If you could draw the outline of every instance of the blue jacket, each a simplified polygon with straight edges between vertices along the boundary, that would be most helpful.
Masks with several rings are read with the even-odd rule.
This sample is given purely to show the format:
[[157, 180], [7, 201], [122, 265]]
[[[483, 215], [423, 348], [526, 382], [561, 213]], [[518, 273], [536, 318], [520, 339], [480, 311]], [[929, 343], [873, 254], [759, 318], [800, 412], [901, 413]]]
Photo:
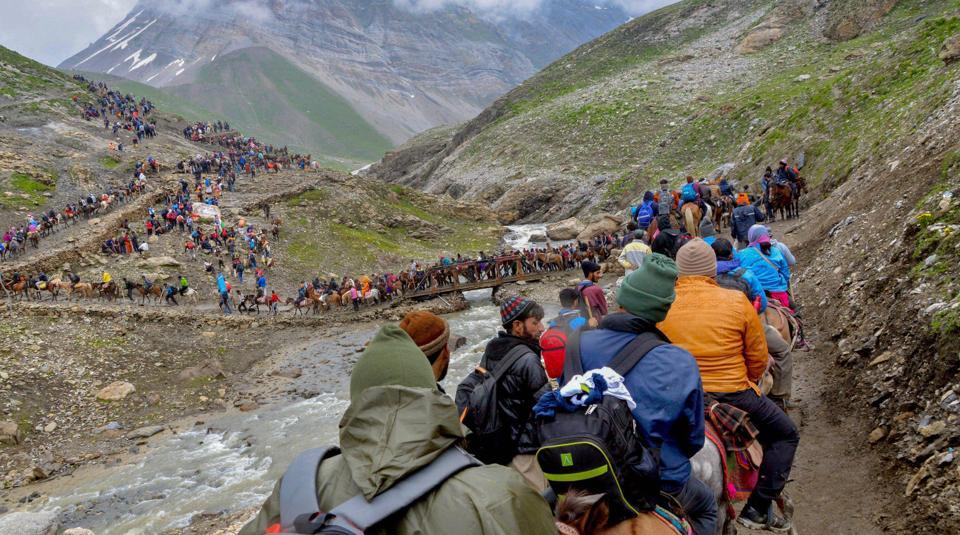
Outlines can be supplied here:
[[221, 294], [227, 292], [226, 282], [222, 273], [220, 273], [217, 277], [217, 284], [218, 290]]
[[[637, 404], [633, 414], [648, 446], [660, 449], [661, 463], [661, 477], [664, 489], [671, 492], [679, 491], [691, 476], [690, 458], [702, 448], [704, 443], [704, 413], [702, 384], [696, 360], [688, 351], [673, 345], [663, 345], [651, 351], [625, 375], [625, 386]], [[618, 352], [636, 337], [639, 332], [654, 328], [642, 318], [618, 312], [603, 319], [600, 329], [583, 332], [581, 339], [582, 366], [585, 371], [605, 367]]]
[[754, 245], [739, 251], [737, 255], [741, 265], [754, 273], [765, 291], [780, 292], [786, 292], [789, 286], [790, 272], [789, 266], [778, 248], [771, 247], [769, 256], [763, 255], [758, 246]]
[[[748, 296], [752, 304], [758, 296], [760, 299], [761, 308], [758, 312], [763, 313], [767, 307], [767, 298], [762, 285], [754, 273], [745, 268], [742, 275], [742, 279], [750, 285], [751, 294]], [[718, 260], [717, 265], [717, 274], [719, 275], [735, 271], [742, 267], [740, 261], [736, 258], [732, 260]]]
[[756, 205], [748, 204], [749, 205], [739, 206], [734, 209], [732, 216], [732, 235], [738, 240], [743, 242], [747, 241], [749, 229], [755, 224], [765, 220], [763, 213], [758, 209]]

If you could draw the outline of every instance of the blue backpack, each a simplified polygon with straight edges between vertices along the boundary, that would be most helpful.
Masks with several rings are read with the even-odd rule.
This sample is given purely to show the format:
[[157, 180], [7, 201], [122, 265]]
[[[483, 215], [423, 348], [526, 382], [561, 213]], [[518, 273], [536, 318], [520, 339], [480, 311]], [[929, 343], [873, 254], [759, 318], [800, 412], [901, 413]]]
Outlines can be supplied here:
[[687, 183], [682, 187], [681, 194], [682, 200], [685, 202], [693, 202], [697, 200], [697, 195], [696, 190], [693, 183]]
[[654, 217], [653, 204], [652, 202], [645, 202], [636, 208], [635, 218], [640, 229], [645, 229], [649, 227]]

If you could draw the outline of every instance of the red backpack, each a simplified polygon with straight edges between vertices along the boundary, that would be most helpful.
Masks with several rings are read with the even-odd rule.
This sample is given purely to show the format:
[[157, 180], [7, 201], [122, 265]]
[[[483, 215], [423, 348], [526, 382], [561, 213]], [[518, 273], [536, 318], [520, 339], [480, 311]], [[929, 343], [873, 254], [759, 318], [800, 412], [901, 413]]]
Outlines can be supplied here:
[[540, 339], [541, 355], [546, 372], [550, 379], [557, 379], [562, 375], [564, 364], [568, 339], [571, 329], [569, 325], [569, 319], [560, 317], [557, 325], [548, 329], [542, 334]]

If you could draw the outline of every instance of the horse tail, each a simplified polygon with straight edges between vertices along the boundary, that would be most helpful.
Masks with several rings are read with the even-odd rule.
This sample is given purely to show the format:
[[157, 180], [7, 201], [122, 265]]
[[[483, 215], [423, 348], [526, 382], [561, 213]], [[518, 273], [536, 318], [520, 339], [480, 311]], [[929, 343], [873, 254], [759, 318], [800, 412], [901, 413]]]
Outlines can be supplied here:
[[684, 220], [686, 229], [689, 234], [695, 237], [699, 237], [699, 229], [697, 227], [692, 209], [687, 209], [683, 211], [684, 213]]

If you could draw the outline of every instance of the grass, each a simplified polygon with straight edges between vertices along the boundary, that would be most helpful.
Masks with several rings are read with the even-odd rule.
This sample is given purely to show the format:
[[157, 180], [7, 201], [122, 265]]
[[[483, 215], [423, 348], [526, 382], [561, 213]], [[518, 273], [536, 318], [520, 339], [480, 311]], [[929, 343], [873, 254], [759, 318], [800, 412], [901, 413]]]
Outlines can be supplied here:
[[112, 170], [118, 167], [120, 163], [120, 160], [112, 156], [106, 156], [101, 158], [100, 162], [103, 167], [108, 170]]
[[10, 177], [10, 184], [13, 196], [0, 195], [0, 205], [8, 209], [17, 209], [21, 207], [37, 207], [43, 205], [46, 199], [43, 194], [55, 190], [56, 178], [52, 173], [40, 180], [32, 175], [20, 172], [13, 172]]

